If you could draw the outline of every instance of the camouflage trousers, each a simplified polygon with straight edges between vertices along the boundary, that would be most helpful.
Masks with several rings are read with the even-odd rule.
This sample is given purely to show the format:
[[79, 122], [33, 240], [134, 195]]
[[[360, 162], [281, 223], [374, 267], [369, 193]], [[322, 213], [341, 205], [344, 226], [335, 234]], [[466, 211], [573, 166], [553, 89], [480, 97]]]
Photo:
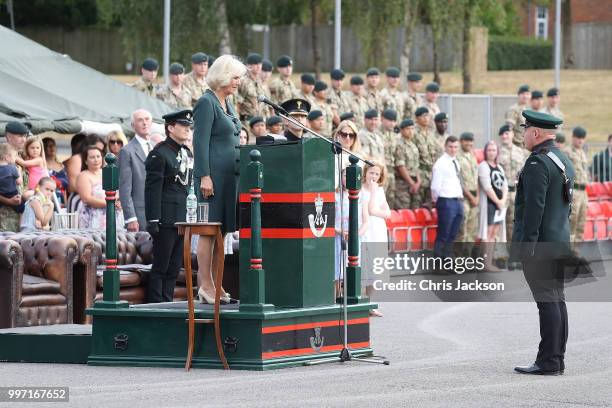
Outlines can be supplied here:
[[398, 177], [395, 181], [394, 201], [393, 206], [394, 209], [413, 209], [418, 208], [420, 201], [420, 193], [414, 194], [410, 192], [410, 186], [403, 179]]
[[509, 190], [507, 200], [507, 206], [505, 224], [506, 222], [506, 243], [512, 243], [512, 238], [514, 219], [514, 210], [516, 193], [515, 191], [511, 192]]
[[0, 206], [0, 231], [20, 232], [20, 214], [16, 212], [13, 208], [1, 205]]
[[584, 228], [586, 216], [588, 200], [587, 194], [585, 190], [580, 190], [574, 189], [572, 203], [572, 212], [570, 218], [570, 242], [583, 242]]
[[395, 196], [395, 183], [396, 185], [395, 176], [393, 170], [387, 167], [387, 172], [384, 184], [384, 189], [386, 198], [388, 203], [391, 208], [394, 208]]
[[421, 184], [420, 193], [414, 208], [416, 208], [429, 205], [430, 206], [432, 205], [431, 190], [430, 191], [431, 175], [431, 169], [426, 169], [421, 171]]
[[460, 232], [457, 236], [456, 242], [472, 243], [475, 242], [478, 236], [479, 224], [479, 206], [472, 207], [467, 199], [463, 201], [464, 215], [464, 219], [460, 229]]

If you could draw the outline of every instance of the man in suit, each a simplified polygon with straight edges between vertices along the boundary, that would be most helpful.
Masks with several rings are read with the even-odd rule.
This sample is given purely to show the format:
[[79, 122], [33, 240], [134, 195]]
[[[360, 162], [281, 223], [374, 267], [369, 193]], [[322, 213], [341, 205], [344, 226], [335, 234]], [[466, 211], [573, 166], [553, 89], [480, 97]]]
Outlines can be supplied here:
[[569, 219], [573, 180], [575, 173], [571, 161], [555, 146], [555, 130], [563, 121], [546, 113], [524, 110], [521, 115], [525, 118], [524, 129], [524, 145], [531, 153], [520, 172], [515, 201], [515, 219], [512, 239], [513, 243], [512, 254], [519, 257], [523, 264], [523, 272], [537, 305], [539, 313], [541, 341], [535, 362], [529, 366], [515, 367], [515, 371], [522, 374], [557, 375], [565, 373], [564, 356], [568, 334], [568, 321], [564, 293], [563, 258], [568, 257], [571, 252], [569, 244], [570, 232]]
[[184, 110], [164, 115], [166, 139], [155, 147], [148, 156], [145, 164], [146, 168], [145, 193], [147, 228], [153, 239], [154, 257], [149, 279], [148, 294], [148, 303], [172, 302], [177, 275], [182, 264], [183, 244], [183, 237], [179, 235], [175, 223], [186, 221], [186, 200], [193, 177], [193, 154], [185, 144], [189, 137], [193, 123], [191, 110]]
[[152, 117], [150, 113], [142, 108], [133, 112], [131, 125], [135, 132], [135, 136], [130, 141], [121, 151], [119, 155], [120, 179], [119, 196], [124, 213], [126, 228], [130, 231], [144, 231], [146, 226], [144, 189], [145, 175], [145, 161], [149, 153], [153, 147], [149, 140], [152, 123]]

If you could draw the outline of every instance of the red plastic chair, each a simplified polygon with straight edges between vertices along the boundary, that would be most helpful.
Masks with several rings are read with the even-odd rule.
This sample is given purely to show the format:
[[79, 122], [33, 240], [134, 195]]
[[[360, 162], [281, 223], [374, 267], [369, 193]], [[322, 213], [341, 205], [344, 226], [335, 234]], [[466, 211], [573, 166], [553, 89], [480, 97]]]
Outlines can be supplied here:
[[[604, 216], [600, 202], [589, 202], [587, 205], [587, 214], [586, 219], [592, 224], [592, 240], [608, 240], [608, 218]], [[587, 234], [587, 224], [585, 221], [585, 237]], [[591, 234], [589, 232], [589, 238]]]
[[594, 187], [595, 183], [588, 183], [586, 187], [586, 191], [588, 198], [589, 201], [593, 201], [597, 200], [596, 192]]
[[392, 251], [397, 252], [405, 252], [408, 247], [408, 240], [406, 227], [404, 219], [401, 213], [395, 210], [391, 210], [391, 218], [387, 219], [388, 230]]
[[607, 223], [607, 239], [612, 239], [612, 201], [604, 201], [600, 203], [600, 206], [602, 210], [602, 214], [605, 219], [606, 219]]
[[484, 150], [482, 149], [474, 149], [473, 152], [476, 158], [478, 163], [481, 163], [484, 159]]
[[593, 187], [595, 195], [595, 200], [599, 201], [604, 200], [608, 198], [607, 193], [607, 191], [603, 184], [599, 182], [595, 182], [597, 183], [593, 183]]
[[402, 217], [402, 225], [394, 227], [392, 233], [395, 242], [394, 249], [397, 252], [405, 252], [422, 249], [423, 226], [419, 225], [414, 212], [409, 209], [398, 210]]
[[605, 189], [607, 193], [608, 199], [612, 198], [612, 181], [608, 181], [603, 183]]

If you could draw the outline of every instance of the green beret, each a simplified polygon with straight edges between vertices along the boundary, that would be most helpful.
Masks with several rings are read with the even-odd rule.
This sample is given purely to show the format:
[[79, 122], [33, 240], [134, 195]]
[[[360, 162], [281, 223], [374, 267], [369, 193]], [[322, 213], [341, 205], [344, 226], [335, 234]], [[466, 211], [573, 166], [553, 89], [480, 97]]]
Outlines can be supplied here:
[[528, 85], [524, 84], [526, 85], [521, 85], [518, 89], [518, 94], [524, 93], [526, 92], [530, 92], [530, 88], [529, 85]]
[[273, 66], [271, 62], [269, 60], [265, 59], [262, 63], [262, 71], [267, 72], [272, 72], [273, 70]]
[[169, 68], [169, 73], [172, 75], [176, 75], [181, 74], [185, 72], [185, 70], [182, 64], [178, 63], [172, 63]]
[[189, 126], [193, 125], [193, 115], [192, 110], [187, 109], [179, 111], [172, 112], [162, 116], [166, 124], [172, 124], [177, 123], [182, 125]]
[[522, 115], [525, 119], [526, 123], [520, 126], [525, 127], [532, 126], [544, 129], [555, 129], [564, 122], [562, 120], [553, 116], [542, 112], [538, 112], [530, 110], [526, 110], [522, 112]]
[[411, 119], [405, 119], [401, 121], [399, 125], [399, 128], [402, 129], [409, 126], [414, 126], [414, 121]]
[[543, 98], [543, 92], [542, 92], [538, 90], [533, 90], [531, 94], [531, 99], [538, 99]]
[[566, 142], [566, 140], [565, 135], [561, 132], [559, 132], [555, 134], [555, 142], [556, 142], [561, 144]]
[[28, 127], [24, 124], [20, 122], [15, 121], [11, 121], [6, 124], [5, 128], [5, 132], [14, 134], [19, 135], [24, 135], [29, 133], [29, 131]]
[[195, 64], [206, 62], [208, 62], [208, 57], [205, 53], [201, 52], [196, 52], [198, 53], [194, 53], [191, 58], [191, 62]]
[[395, 67], [388, 67], [385, 73], [388, 77], [398, 78], [400, 76], [400, 72], [399, 68]]
[[460, 134], [460, 140], [473, 141], [474, 139], [474, 134], [471, 132], [464, 132]]
[[263, 58], [260, 54], [256, 53], [251, 53], [247, 56], [246, 63], [248, 65], [253, 65], [262, 63], [263, 59]]
[[559, 95], [559, 89], [555, 87], [551, 88], [547, 91], [547, 97], [551, 97]]
[[504, 133], [508, 132], [512, 130], [511, 126], [508, 124], [504, 124], [499, 128], [498, 135], [502, 135]]
[[155, 59], [151, 58], [145, 58], [142, 63], [142, 68], [148, 71], [157, 71], [159, 67], [158, 63]]
[[572, 132], [572, 136], [579, 138], [584, 138], [587, 136], [587, 132], [586, 131], [583, 127], [579, 126], [578, 126], [574, 128]]
[[373, 67], [369, 69], [368, 70], [366, 74], [367, 77], [371, 76], [375, 76], [380, 75], [380, 72], [378, 68], [374, 67]]
[[277, 124], [282, 123], [282, 121], [281, 117], [275, 115], [270, 117], [266, 120], [266, 125], [267, 127], [272, 126]]
[[276, 63], [277, 67], [282, 68], [292, 65], [292, 58], [286, 55], [283, 55], [279, 57]]
[[330, 73], [331, 78], [335, 80], [340, 80], [344, 79], [345, 75], [344, 71], [340, 69], [333, 69]]
[[423, 79], [423, 75], [417, 72], [412, 72], [407, 75], [407, 80], [410, 81], [419, 81]]
[[423, 115], [424, 114], [429, 113], [429, 112], [428, 108], [424, 107], [420, 107], [416, 109], [415, 113], [415, 117], [418, 117]]
[[303, 73], [300, 78], [302, 83], [304, 83], [310, 85], [315, 85], [316, 81], [314, 75], [307, 73]]
[[317, 119], [323, 116], [323, 112], [319, 110], [311, 110], [307, 116], [307, 120], [312, 121]]
[[347, 112], [345, 112], [340, 115], [340, 120], [342, 121], [347, 120], [351, 120], [355, 118], [355, 116], [353, 112], [351, 111]]
[[264, 118], [261, 116], [253, 116], [249, 121], [249, 126], [252, 128], [255, 124], [262, 123], [264, 122]]
[[364, 118], [367, 119], [372, 119], [378, 117], [378, 111], [375, 109], [368, 109], [364, 114]]
[[328, 88], [327, 84], [323, 81], [317, 80], [315, 83], [314, 91], [317, 92], [325, 90]]
[[391, 109], [384, 109], [382, 113], [382, 117], [389, 120], [393, 121], [397, 120], [397, 113], [395, 110]]
[[448, 117], [446, 113], [445, 112], [441, 112], [437, 114], [436, 114], [434, 118], [435, 123], [436, 122], [440, 122], [446, 120], [448, 120]]
[[350, 85], [363, 85], [364, 83], [364, 82], [361, 76], [355, 75], [356, 76], [352, 76], [350, 80]]
[[436, 93], [440, 90], [439, 86], [436, 82], [432, 82], [426, 85], [426, 92], [432, 92]]

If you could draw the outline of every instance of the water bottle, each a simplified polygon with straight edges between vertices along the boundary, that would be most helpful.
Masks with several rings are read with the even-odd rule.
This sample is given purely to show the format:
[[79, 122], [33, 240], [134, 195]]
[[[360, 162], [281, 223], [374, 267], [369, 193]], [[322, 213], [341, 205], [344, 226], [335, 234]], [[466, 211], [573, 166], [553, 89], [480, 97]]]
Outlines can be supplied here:
[[190, 187], [189, 193], [187, 197], [186, 206], [186, 222], [193, 223], [197, 222], [197, 199], [194, 190], [193, 182]]

